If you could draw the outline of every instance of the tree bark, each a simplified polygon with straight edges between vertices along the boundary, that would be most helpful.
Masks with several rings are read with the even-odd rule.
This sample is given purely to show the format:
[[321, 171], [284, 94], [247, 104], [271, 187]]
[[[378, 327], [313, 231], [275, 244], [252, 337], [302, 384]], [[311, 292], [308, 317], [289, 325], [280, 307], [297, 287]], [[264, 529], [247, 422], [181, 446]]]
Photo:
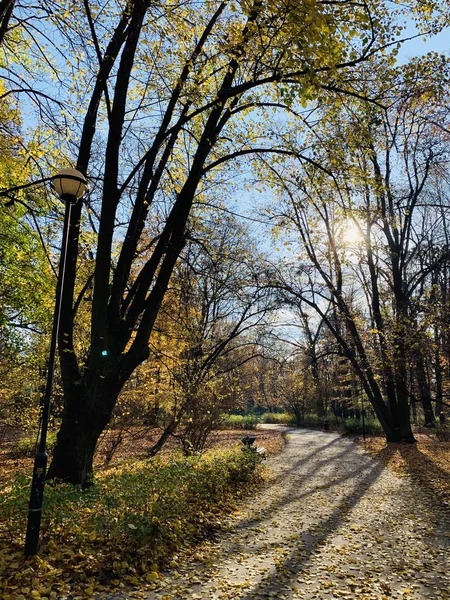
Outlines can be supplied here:
[[148, 456], [151, 457], [155, 456], [162, 448], [169, 438], [175, 431], [178, 425], [179, 420], [174, 417], [170, 422], [168, 426], [167, 426], [158, 440], [152, 447], [148, 452]]
[[431, 390], [426, 375], [424, 361], [422, 353], [418, 350], [416, 360], [416, 378], [420, 394], [420, 398], [424, 412], [425, 424], [426, 427], [435, 427], [435, 417], [432, 405]]
[[99, 385], [89, 386], [84, 383], [65, 391], [65, 404], [62, 421], [47, 478], [87, 487], [93, 482], [93, 459], [98, 440], [110, 419], [118, 394], [114, 392], [107, 381]]
[[399, 294], [396, 299], [397, 319], [393, 340], [394, 379], [395, 383], [395, 402], [391, 402], [390, 406], [394, 431], [394, 442], [416, 443], [412, 430], [411, 425], [409, 403], [409, 396], [407, 386], [407, 353], [405, 335], [407, 330], [406, 317], [406, 300], [403, 296]]
[[15, 4], [15, 0], [1, 0], [0, 3], [0, 46], [3, 42], [8, 29], [9, 23]]

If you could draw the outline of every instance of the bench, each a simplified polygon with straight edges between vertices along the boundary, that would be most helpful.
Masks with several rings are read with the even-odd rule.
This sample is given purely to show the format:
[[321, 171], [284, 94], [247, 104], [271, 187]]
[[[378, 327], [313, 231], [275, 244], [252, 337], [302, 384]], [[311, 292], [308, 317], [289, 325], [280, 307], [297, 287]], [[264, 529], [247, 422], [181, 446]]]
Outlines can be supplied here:
[[256, 440], [256, 436], [246, 436], [240, 440], [243, 442], [244, 448], [241, 449], [245, 451], [250, 451], [258, 454], [262, 459], [266, 459], [267, 450], [263, 447], [254, 447], [253, 444]]
[[265, 459], [266, 457], [267, 452], [265, 448], [263, 447], [259, 447], [255, 448], [256, 453], [262, 457], [262, 459]]

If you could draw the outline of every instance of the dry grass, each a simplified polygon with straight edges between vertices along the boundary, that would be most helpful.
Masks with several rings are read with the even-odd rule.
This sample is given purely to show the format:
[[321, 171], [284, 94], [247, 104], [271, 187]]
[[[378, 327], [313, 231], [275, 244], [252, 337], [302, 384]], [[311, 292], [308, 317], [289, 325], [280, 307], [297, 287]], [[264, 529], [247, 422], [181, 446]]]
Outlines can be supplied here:
[[438, 441], [432, 434], [416, 433], [417, 444], [387, 444], [384, 438], [380, 437], [369, 438], [365, 442], [359, 437], [354, 440], [376, 459], [382, 461], [396, 472], [400, 477], [411, 477], [415, 480], [429, 493], [435, 496], [443, 503], [450, 507], [450, 442]]

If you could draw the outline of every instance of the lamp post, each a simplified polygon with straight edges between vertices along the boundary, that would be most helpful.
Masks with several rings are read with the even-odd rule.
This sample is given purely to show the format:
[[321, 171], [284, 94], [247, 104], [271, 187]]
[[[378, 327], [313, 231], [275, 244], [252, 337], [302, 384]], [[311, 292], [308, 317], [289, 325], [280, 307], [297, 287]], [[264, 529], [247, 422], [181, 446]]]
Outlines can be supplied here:
[[42, 419], [38, 444], [35, 456], [30, 496], [25, 546], [25, 556], [31, 556], [37, 554], [39, 547], [39, 538], [47, 462], [46, 446], [51, 397], [61, 309], [61, 301], [64, 285], [67, 245], [72, 206], [83, 197], [87, 189], [87, 182], [83, 174], [74, 169], [62, 169], [52, 179], [54, 188], [59, 197], [65, 204], [65, 213], [55, 301], [55, 303], [47, 375], [45, 391], [42, 403]]
[[361, 408], [362, 420], [363, 436], [363, 440], [366, 441], [366, 437], [365, 418], [364, 397], [364, 392], [362, 382], [360, 383], [361, 393]]

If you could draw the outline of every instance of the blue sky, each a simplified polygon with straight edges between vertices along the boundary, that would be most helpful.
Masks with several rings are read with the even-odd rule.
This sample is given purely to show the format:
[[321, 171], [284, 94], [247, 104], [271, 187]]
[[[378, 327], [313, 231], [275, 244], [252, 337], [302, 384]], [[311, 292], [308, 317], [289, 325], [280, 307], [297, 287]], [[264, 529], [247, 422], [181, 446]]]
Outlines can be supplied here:
[[[431, 51], [441, 52], [448, 55], [450, 50], [450, 28], [447, 28], [438, 35], [429, 37], [425, 40], [422, 38], [418, 38], [403, 43], [398, 55], [399, 62], [404, 63], [410, 58], [423, 55]], [[408, 37], [415, 34], [415, 28], [412, 24], [403, 33], [402, 37]]]

